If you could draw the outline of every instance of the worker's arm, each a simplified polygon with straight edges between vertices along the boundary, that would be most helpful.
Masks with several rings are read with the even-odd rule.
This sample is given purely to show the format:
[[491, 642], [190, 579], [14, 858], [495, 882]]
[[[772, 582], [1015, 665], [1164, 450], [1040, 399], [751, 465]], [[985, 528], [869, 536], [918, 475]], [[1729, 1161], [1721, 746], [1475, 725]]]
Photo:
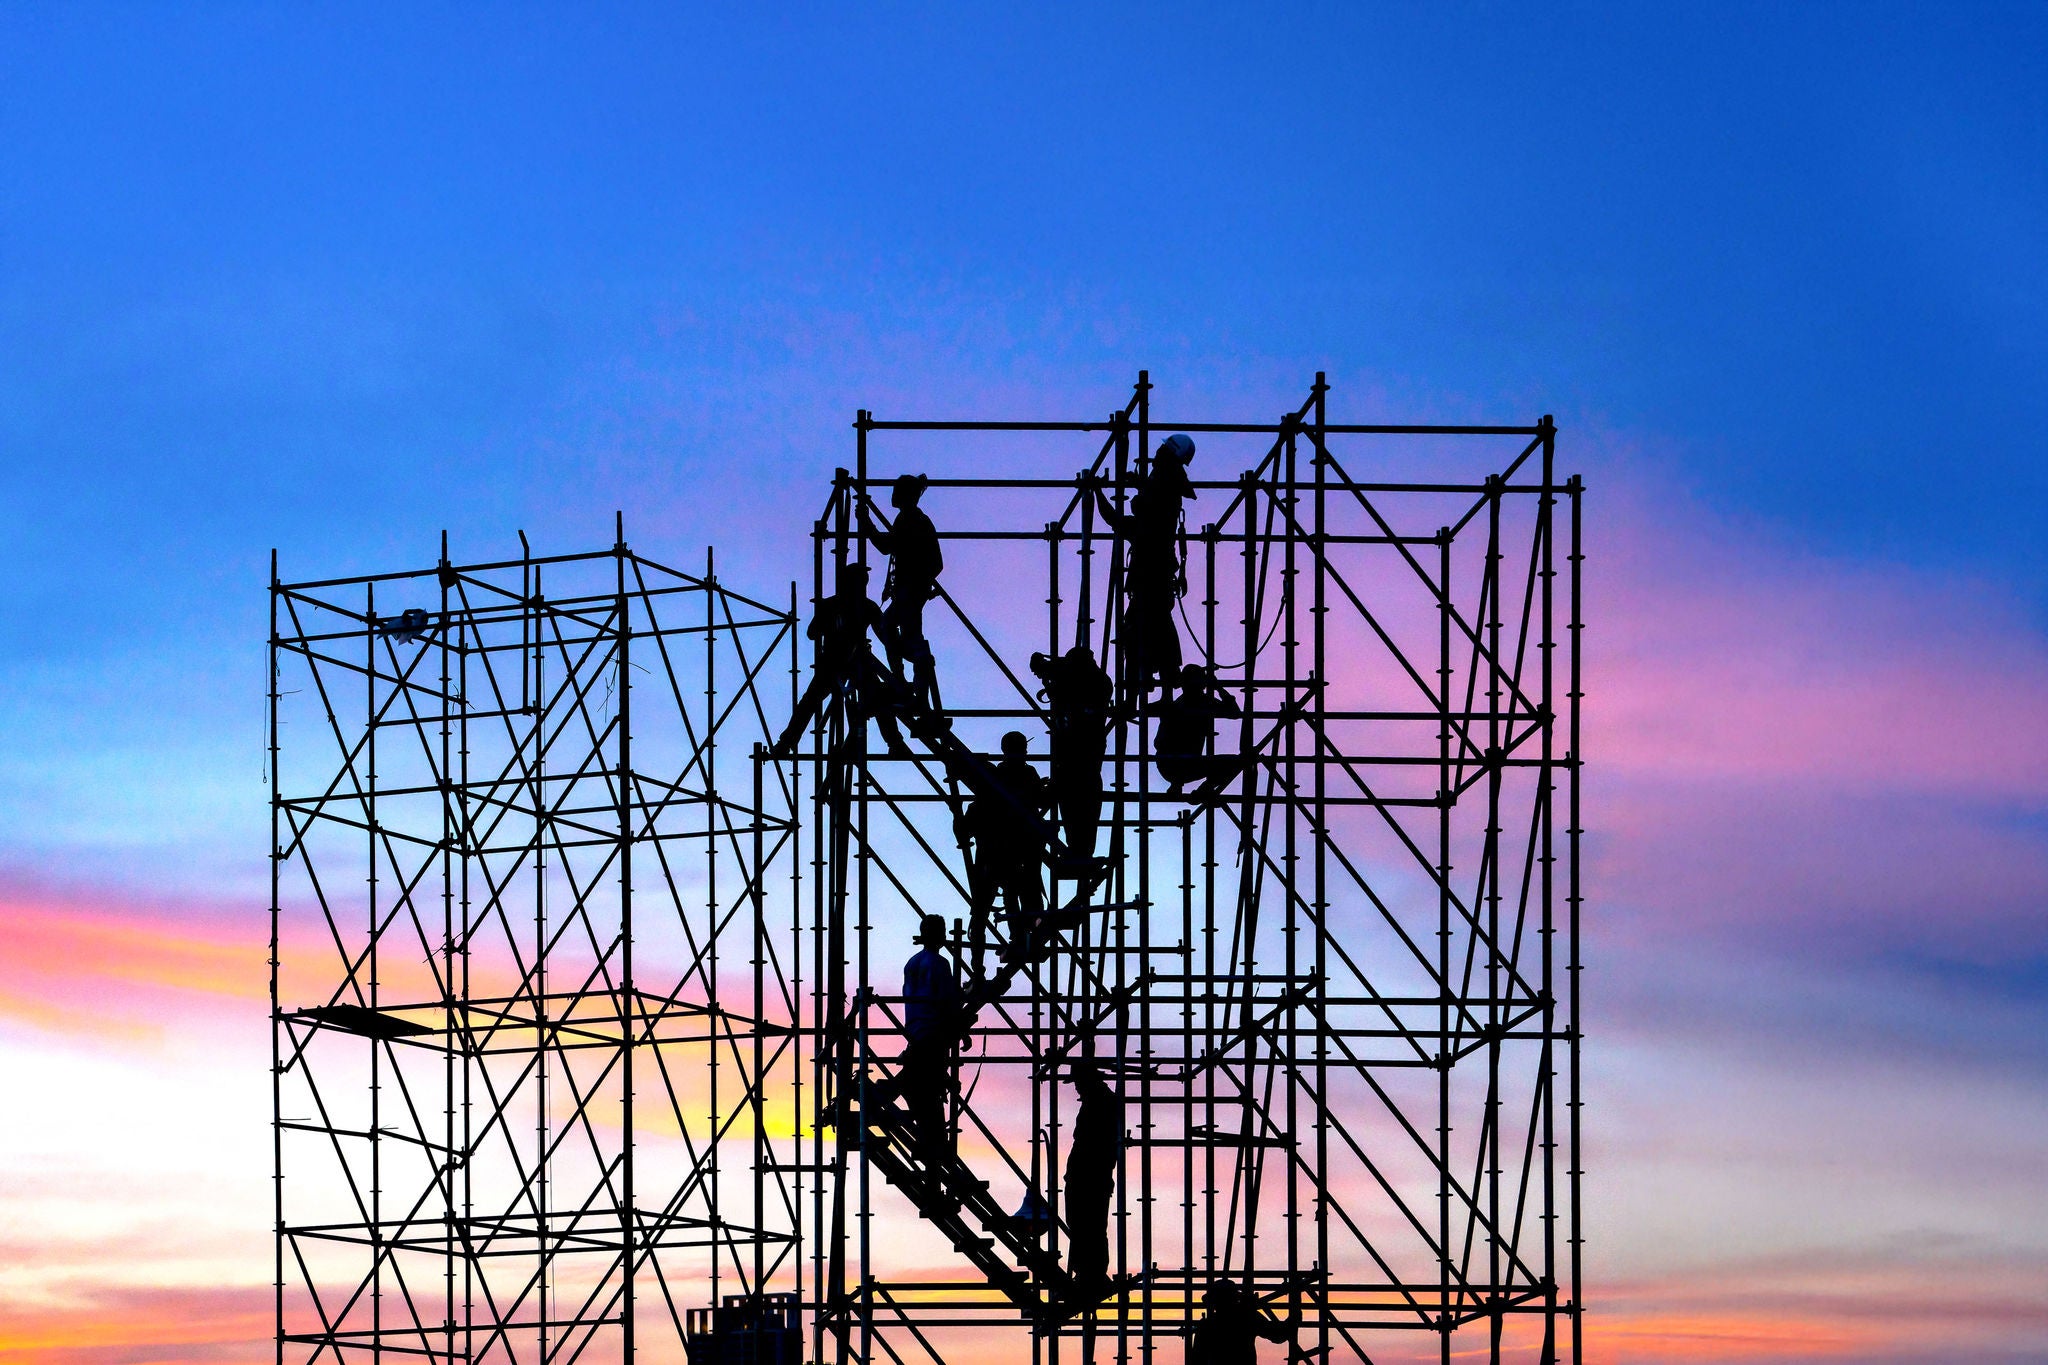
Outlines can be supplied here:
[[877, 527], [870, 519], [864, 505], [859, 518], [859, 530], [868, 543], [880, 553], [887, 555], [893, 554], [894, 533]]
[[1113, 530], [1120, 533], [1125, 529], [1125, 517], [1117, 511], [1104, 494], [1102, 485], [1090, 479], [1089, 486], [1101, 515]]
[[867, 629], [871, 631], [877, 640], [889, 645], [893, 642], [894, 632], [888, 620], [879, 607], [870, 599], [863, 597], [863, 616]]
[[1279, 1343], [1291, 1341], [1301, 1327], [1302, 1317], [1300, 1306], [1297, 1302], [1291, 1309], [1285, 1320], [1278, 1320], [1273, 1317], [1270, 1309], [1260, 1303], [1254, 1315], [1254, 1326], [1259, 1336], [1268, 1341]]
[[1276, 1320], [1263, 1310], [1254, 1319], [1256, 1333], [1263, 1339], [1277, 1344], [1291, 1341], [1300, 1326], [1301, 1315], [1297, 1307], [1285, 1321]]
[[971, 1032], [977, 1013], [969, 1009], [965, 995], [951, 966], [942, 960], [942, 964], [933, 981], [933, 994], [936, 1002], [941, 1004], [953, 1024], [953, 1031], [959, 1046], [964, 1050], [972, 1047]]

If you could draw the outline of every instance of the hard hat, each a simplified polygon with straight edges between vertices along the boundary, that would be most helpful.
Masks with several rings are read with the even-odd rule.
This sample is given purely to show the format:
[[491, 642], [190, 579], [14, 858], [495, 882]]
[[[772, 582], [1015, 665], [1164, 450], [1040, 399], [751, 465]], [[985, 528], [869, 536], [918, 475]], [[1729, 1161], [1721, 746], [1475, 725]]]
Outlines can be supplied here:
[[1162, 457], [1171, 457], [1182, 463], [1186, 463], [1195, 452], [1195, 444], [1189, 435], [1177, 433], [1165, 439], [1158, 448], [1158, 454]]

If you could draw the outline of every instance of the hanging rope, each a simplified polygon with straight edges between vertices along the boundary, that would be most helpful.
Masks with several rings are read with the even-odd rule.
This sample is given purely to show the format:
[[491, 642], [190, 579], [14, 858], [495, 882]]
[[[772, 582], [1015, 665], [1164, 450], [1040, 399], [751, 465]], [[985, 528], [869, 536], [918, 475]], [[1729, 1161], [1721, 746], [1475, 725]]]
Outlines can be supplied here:
[[[1254, 655], [1264, 652], [1291, 609], [1291, 586], [1283, 589], [1281, 596], [1280, 609]], [[1177, 605], [1180, 618], [1197, 653], [1201, 653], [1201, 641], [1187, 617], [1184, 601]], [[1248, 666], [1250, 660], [1226, 664], [1217, 663], [1207, 655], [1203, 655], [1212, 671], [1234, 671]]]
[[[1219, 664], [1202, 650], [1202, 639], [1187, 616], [1184, 595], [1176, 601], [1176, 608], [1189, 641], [1194, 644], [1196, 653], [1203, 655], [1212, 671], [1232, 671], [1248, 667], [1254, 658], [1262, 654], [1291, 612], [1292, 583], [1284, 581], [1280, 598], [1279, 610], [1264, 637], [1259, 643], [1251, 658], [1231, 664]], [[1269, 551], [1261, 554], [1257, 597], [1263, 597], [1269, 569]], [[1181, 578], [1184, 594], [1186, 548], [1183, 522], [1180, 550], [1182, 567]], [[1266, 533], [1270, 537], [1276, 509], [1269, 504], [1266, 516]]]

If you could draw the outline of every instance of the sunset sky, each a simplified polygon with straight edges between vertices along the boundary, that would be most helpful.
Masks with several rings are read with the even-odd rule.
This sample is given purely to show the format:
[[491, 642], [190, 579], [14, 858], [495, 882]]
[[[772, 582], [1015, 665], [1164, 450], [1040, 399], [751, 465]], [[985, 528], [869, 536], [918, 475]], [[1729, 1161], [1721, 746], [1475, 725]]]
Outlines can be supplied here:
[[1178, 412], [1277, 416], [1324, 369], [1351, 420], [1527, 422], [1549, 411], [1588, 490], [1588, 1332], [1594, 1361], [2027, 1362], [2048, 1338], [2048, 6], [1576, 6], [1195, 6], [822, 8], [617, 6], [12, 6], [0, 7], [0, 516], [11, 564], [0, 615], [0, 1365], [266, 1360], [270, 1327], [262, 652], [269, 551], [301, 577], [426, 563], [446, 527], [458, 558], [606, 546], [618, 507], [637, 546], [689, 562], [715, 542], [727, 577], [774, 596], [808, 561], [799, 537], [864, 406], [887, 416], [1102, 417], [1143, 365]]

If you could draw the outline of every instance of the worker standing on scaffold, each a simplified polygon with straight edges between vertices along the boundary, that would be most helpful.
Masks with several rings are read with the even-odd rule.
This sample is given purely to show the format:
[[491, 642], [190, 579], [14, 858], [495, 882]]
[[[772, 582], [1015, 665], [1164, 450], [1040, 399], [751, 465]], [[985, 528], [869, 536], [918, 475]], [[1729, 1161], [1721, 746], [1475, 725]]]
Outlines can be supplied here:
[[792, 757], [804, 732], [837, 691], [848, 701], [847, 728], [852, 733], [873, 717], [892, 753], [907, 754], [908, 750], [890, 710], [867, 639], [871, 629], [889, 645], [891, 628], [867, 593], [869, 569], [855, 561], [840, 565], [835, 578], [835, 592], [819, 602], [806, 633], [816, 644], [813, 678], [771, 752], [778, 758]]
[[1098, 484], [1091, 484], [1101, 515], [1129, 547], [1125, 568], [1125, 604], [1119, 646], [1124, 706], [1130, 708], [1157, 683], [1170, 695], [1181, 668], [1179, 629], [1175, 617], [1177, 604], [1186, 591], [1184, 516], [1183, 503], [1197, 496], [1186, 470], [1196, 446], [1189, 436], [1177, 433], [1160, 443], [1148, 471], [1139, 482], [1127, 513], [1118, 513]]
[[942, 951], [946, 941], [945, 918], [936, 914], [923, 916], [916, 939], [921, 949], [904, 965], [904, 1050], [899, 1056], [896, 1077], [876, 1087], [876, 1098], [884, 1100], [901, 1093], [908, 1111], [912, 1152], [936, 1178], [954, 1156], [946, 1110], [946, 1101], [953, 1088], [955, 1046], [968, 1027], [960, 988], [952, 966]]
[[1029, 667], [1044, 683], [1039, 695], [1048, 701], [1050, 738], [1050, 782], [1069, 856], [1084, 865], [1093, 855], [1103, 799], [1103, 771], [1115, 686], [1085, 643], [1077, 643], [1063, 655], [1032, 654]]
[[1124, 1100], [1106, 1081], [1099, 1066], [1090, 1058], [1073, 1067], [1072, 1078], [1079, 1100], [1064, 1176], [1064, 1212], [1070, 1238], [1068, 1268], [1073, 1294], [1078, 1304], [1094, 1304], [1109, 1287], [1109, 1229], [1110, 1207], [1124, 1139]]
[[926, 603], [938, 595], [938, 579], [944, 567], [943, 551], [934, 525], [918, 504], [929, 482], [927, 476], [905, 474], [894, 480], [889, 501], [897, 513], [892, 527], [884, 532], [873, 524], [865, 498], [859, 504], [860, 533], [879, 552], [889, 556], [890, 565], [882, 596], [884, 617], [890, 629], [883, 639], [892, 672], [907, 679], [916, 700], [935, 714], [940, 711], [932, 651], [925, 634], [923, 616]]

